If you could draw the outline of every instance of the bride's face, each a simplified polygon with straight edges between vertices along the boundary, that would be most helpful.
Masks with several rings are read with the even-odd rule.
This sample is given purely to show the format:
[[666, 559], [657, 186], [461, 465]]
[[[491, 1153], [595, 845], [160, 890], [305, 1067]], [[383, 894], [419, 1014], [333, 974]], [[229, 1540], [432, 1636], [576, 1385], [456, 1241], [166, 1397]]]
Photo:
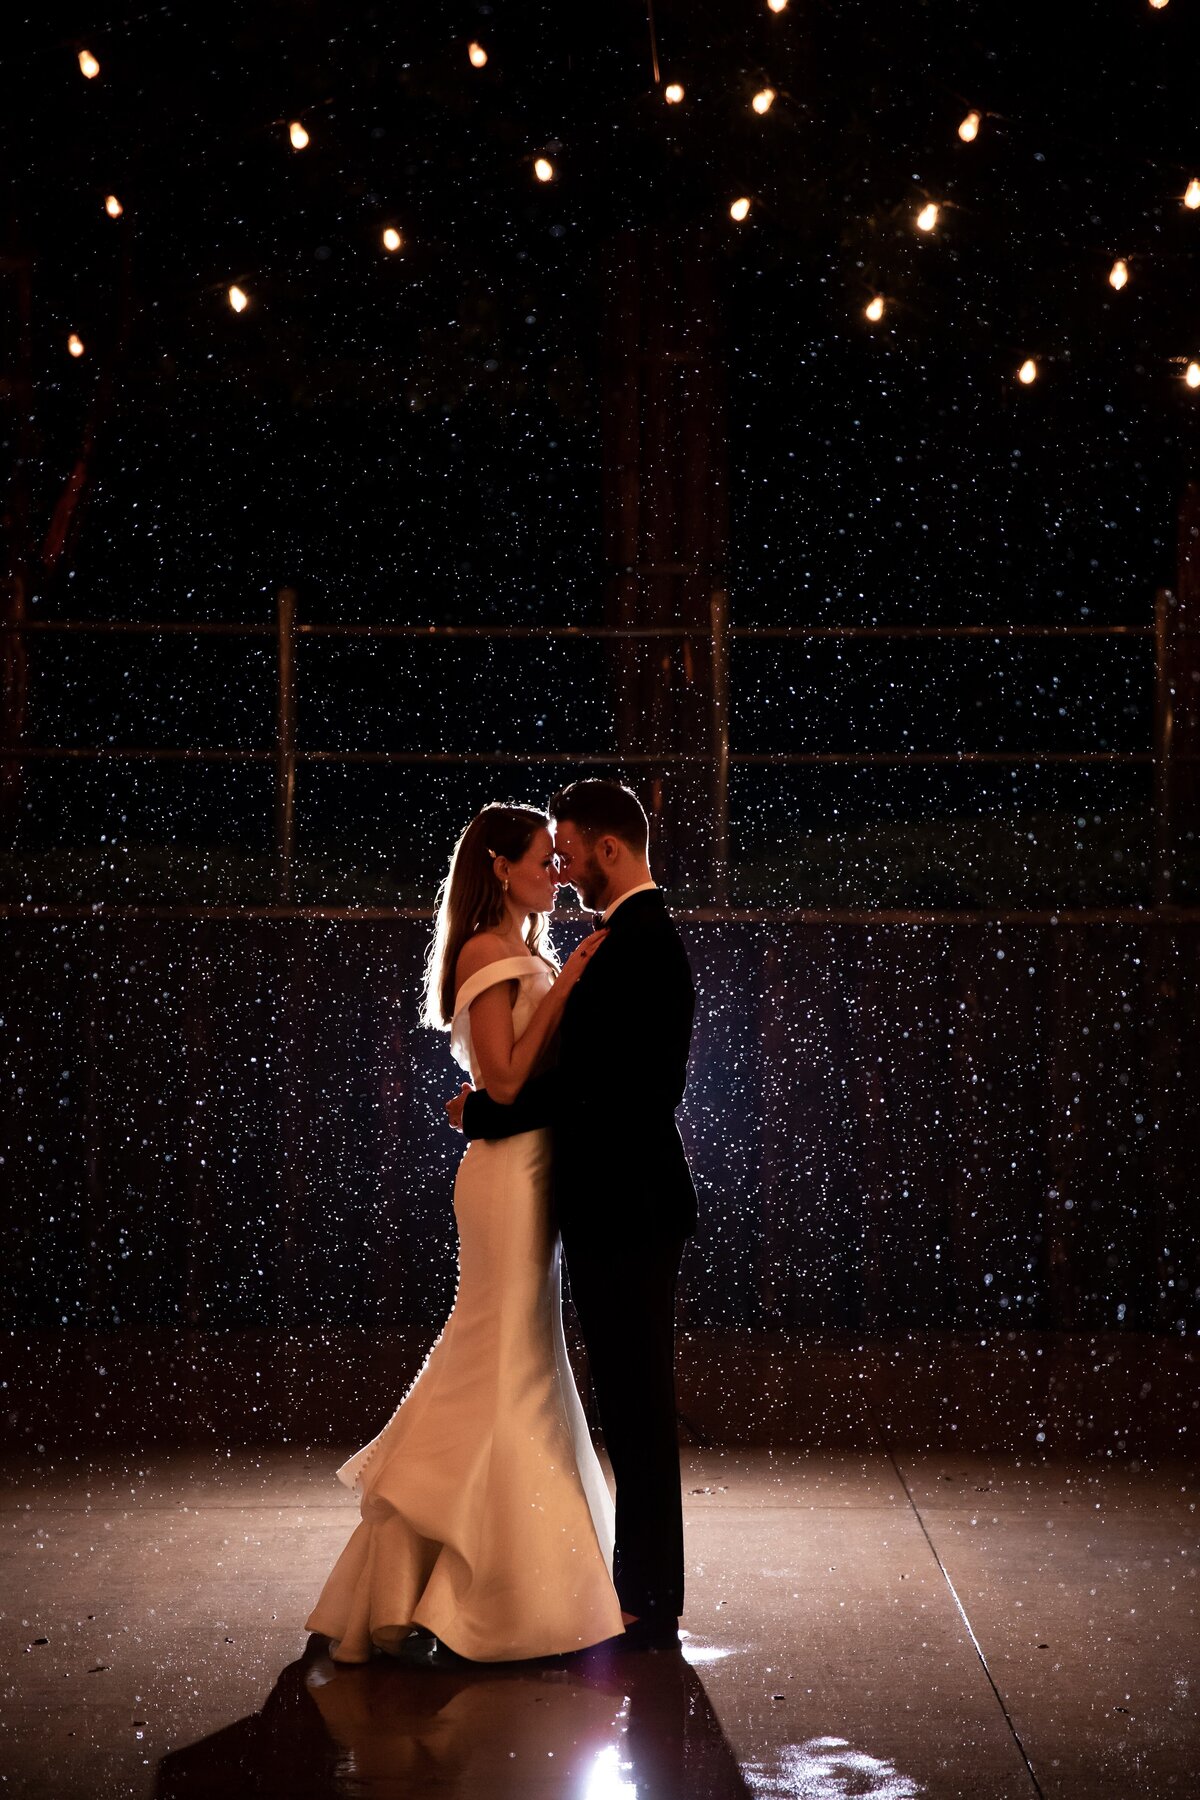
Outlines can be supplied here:
[[508, 863], [509, 898], [525, 913], [552, 911], [559, 880], [553, 840], [549, 829], [539, 828], [535, 833], [527, 850], [521, 860]]

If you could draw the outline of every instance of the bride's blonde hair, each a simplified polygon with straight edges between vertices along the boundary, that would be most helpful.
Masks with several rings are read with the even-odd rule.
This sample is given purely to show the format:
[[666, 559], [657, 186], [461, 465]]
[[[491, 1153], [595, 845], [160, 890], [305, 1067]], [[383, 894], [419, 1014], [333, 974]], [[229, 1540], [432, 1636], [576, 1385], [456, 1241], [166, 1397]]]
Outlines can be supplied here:
[[[449, 1027], [453, 1014], [458, 955], [472, 934], [499, 926], [505, 918], [504, 889], [492, 866], [498, 856], [515, 863], [525, 855], [537, 830], [550, 828], [548, 816], [536, 808], [514, 803], [491, 802], [470, 821], [456, 843], [446, 877], [438, 893], [436, 922], [425, 965], [421, 1023], [440, 1029]], [[547, 916], [539, 912], [529, 914], [525, 936], [531, 951], [557, 967], [547, 941]]]

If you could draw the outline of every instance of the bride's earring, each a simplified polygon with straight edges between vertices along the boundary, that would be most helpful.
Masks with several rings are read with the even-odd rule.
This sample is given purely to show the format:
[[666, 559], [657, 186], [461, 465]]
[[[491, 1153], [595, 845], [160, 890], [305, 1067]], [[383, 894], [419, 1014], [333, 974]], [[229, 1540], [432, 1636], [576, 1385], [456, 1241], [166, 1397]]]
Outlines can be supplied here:
[[502, 882], [502, 889], [505, 894], [507, 894], [509, 890], [509, 882], [508, 878], [504, 878]]

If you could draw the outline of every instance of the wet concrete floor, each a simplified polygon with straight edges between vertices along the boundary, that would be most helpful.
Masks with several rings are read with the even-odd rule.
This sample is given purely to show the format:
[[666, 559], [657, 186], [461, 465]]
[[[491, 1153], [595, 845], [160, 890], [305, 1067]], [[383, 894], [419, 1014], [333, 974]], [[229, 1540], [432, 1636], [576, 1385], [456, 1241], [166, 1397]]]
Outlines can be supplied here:
[[1198, 1794], [1200, 1478], [1184, 1464], [1047, 1460], [948, 1453], [716, 1450], [685, 1452], [688, 1592], [680, 1656], [589, 1654], [557, 1664], [411, 1669], [388, 1662], [337, 1668], [301, 1625], [357, 1511], [332, 1477], [341, 1452], [242, 1449], [7, 1458], [0, 1462], [4, 1674], [0, 1730], [0, 1794], [7, 1796], [286, 1796], [290, 1800], [414, 1800], [423, 1795], [513, 1800], [841, 1800], [842, 1796], [1087, 1800]]

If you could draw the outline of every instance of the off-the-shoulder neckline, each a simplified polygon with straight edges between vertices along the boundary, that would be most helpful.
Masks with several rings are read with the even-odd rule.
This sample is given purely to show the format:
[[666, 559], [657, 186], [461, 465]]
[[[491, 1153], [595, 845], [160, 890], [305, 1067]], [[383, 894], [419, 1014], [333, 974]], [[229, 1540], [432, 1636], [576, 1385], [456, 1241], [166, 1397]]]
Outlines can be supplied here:
[[[542, 958], [531, 952], [496, 959], [486, 964], [463, 982], [455, 997], [454, 1006], [454, 1018], [471, 1002], [465, 998], [469, 990], [479, 983], [482, 977], [489, 978], [484, 985], [491, 985], [497, 978], [497, 971], [516, 965], [521, 968], [532, 966], [551, 967]], [[477, 991], [484, 991], [482, 986]]]

